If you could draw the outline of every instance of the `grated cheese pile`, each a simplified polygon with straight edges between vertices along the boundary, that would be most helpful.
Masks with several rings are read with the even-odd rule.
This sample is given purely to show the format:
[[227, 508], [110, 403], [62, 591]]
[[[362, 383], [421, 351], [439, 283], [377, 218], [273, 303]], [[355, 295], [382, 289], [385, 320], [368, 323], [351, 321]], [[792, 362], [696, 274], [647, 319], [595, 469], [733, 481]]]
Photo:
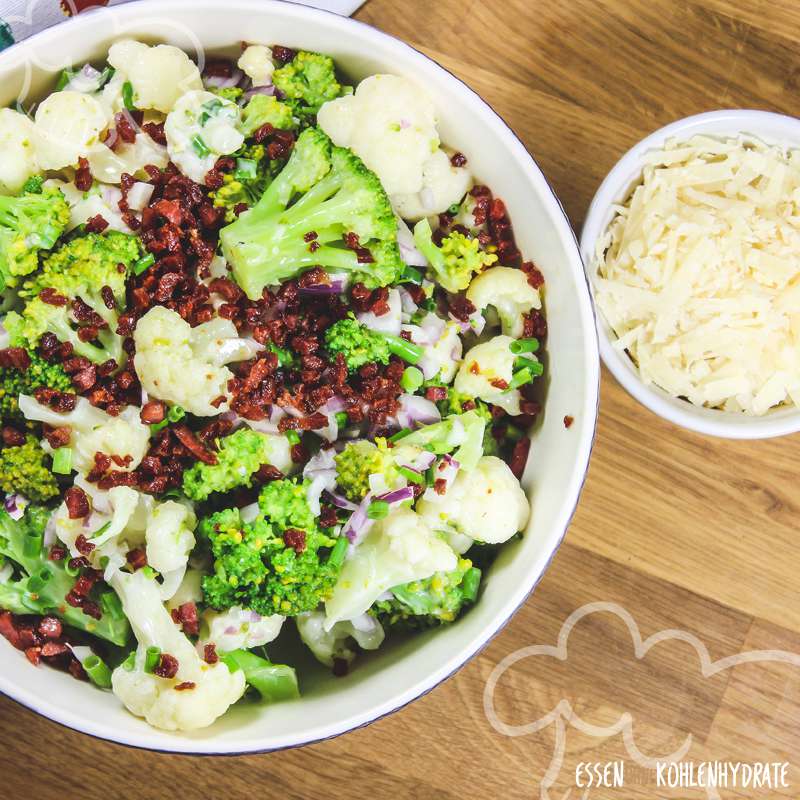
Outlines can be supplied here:
[[800, 405], [800, 151], [785, 151], [745, 137], [722, 141], [698, 135], [685, 143], [667, 142], [664, 150], [649, 154], [642, 181], [626, 204], [615, 209], [616, 215], [596, 248], [595, 284], [597, 304], [618, 338], [614, 346], [631, 354], [643, 379], [695, 404], [760, 415], [780, 404]]

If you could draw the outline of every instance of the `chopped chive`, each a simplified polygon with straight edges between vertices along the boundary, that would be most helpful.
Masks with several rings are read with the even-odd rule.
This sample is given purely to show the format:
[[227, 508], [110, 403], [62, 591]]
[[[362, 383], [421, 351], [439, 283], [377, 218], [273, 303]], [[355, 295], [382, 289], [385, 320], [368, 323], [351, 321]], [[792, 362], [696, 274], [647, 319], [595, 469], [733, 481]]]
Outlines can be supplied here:
[[43, 541], [43, 535], [36, 533], [28, 533], [25, 537], [23, 544], [23, 552], [26, 558], [37, 558], [41, 553]]
[[458, 203], [453, 203], [448, 209], [448, 213], [454, 215], [458, 214], [460, 207]]
[[45, 583], [52, 579], [52, 574], [49, 568], [45, 567], [40, 570], [38, 574], [41, 580]]
[[239, 181], [248, 180], [254, 180], [257, 176], [257, 163], [255, 160], [243, 158], [238, 158], [236, 162], [236, 168], [234, 172], [234, 178]]
[[540, 346], [539, 340], [535, 338], [523, 338], [513, 341], [510, 345], [511, 352], [515, 354], [532, 353], [537, 351]]
[[375, 500], [367, 507], [367, 515], [369, 519], [377, 520], [386, 517], [389, 511], [389, 503], [384, 500]]
[[340, 536], [337, 540], [331, 551], [330, 555], [328, 559], [328, 563], [335, 567], [340, 566], [344, 561], [349, 542], [346, 536]]
[[136, 651], [131, 651], [124, 661], [122, 662], [121, 667], [126, 671], [130, 672], [135, 669]]
[[170, 422], [174, 423], [179, 421], [185, 417], [186, 411], [180, 406], [176, 405], [170, 407], [167, 412], [167, 418]]
[[196, 154], [201, 158], [208, 156], [210, 154], [210, 150], [200, 135], [198, 134], [193, 137], [191, 141], [192, 146]]
[[32, 594], [36, 594], [40, 592], [45, 586], [45, 582], [40, 575], [33, 575], [28, 578], [27, 585], [27, 591]]
[[151, 252], [136, 261], [133, 266], [134, 275], [140, 275], [151, 266], [155, 263], [155, 257]]
[[533, 381], [534, 377], [528, 367], [525, 367], [514, 374], [508, 386], [508, 390], [516, 389]]
[[393, 354], [413, 365], [417, 364], [424, 354], [424, 349], [417, 345], [402, 338], [386, 334], [383, 335], [389, 346], [389, 351]]
[[131, 81], [127, 81], [123, 83], [122, 90], [122, 97], [124, 106], [128, 110], [135, 110], [134, 97], [134, 90]]
[[392, 443], [399, 441], [412, 433], [412, 430], [409, 428], [404, 428], [399, 431], [390, 437], [389, 437], [388, 441]]
[[75, 568], [71, 567], [68, 559], [65, 563], [64, 569], [66, 574], [71, 577], [76, 577], [80, 574], [81, 568], [76, 566]]
[[111, 688], [111, 671], [104, 661], [94, 654], [86, 657], [82, 663], [83, 668], [92, 682], [99, 687], [105, 689]]
[[158, 574], [158, 572], [150, 566], [147, 565], [141, 568], [141, 572], [145, 575], [145, 577], [152, 580], [155, 579]]
[[64, 69], [61, 73], [57, 82], [56, 86], [55, 91], [62, 91], [67, 85], [71, 80], [74, 74], [68, 69]]
[[100, 536], [108, 530], [111, 526], [111, 521], [108, 521], [95, 531], [92, 533], [90, 538], [95, 538]]
[[421, 485], [425, 485], [425, 476], [410, 467], [401, 466], [397, 469], [401, 475], [406, 478], [409, 482]]
[[299, 434], [294, 429], [290, 429], [285, 431], [284, 435], [291, 445], [294, 446], [300, 444], [301, 440]]
[[113, 77], [116, 71], [112, 66], [106, 66], [102, 72], [99, 79], [98, 84], [98, 89], [103, 88]]
[[477, 597], [481, 576], [481, 570], [475, 567], [471, 567], [464, 575], [461, 585], [461, 589], [465, 600], [469, 602], [474, 602]]
[[338, 427], [341, 428], [346, 427], [349, 423], [349, 417], [346, 411], [341, 411], [335, 413], [335, 419]]
[[417, 285], [422, 285], [423, 275], [419, 270], [410, 266], [405, 266], [399, 280], [400, 283], [409, 283]]
[[423, 373], [417, 368], [413, 366], [409, 366], [404, 371], [400, 382], [403, 389], [410, 393], [414, 393], [422, 384], [424, 380]]
[[52, 472], [58, 474], [67, 475], [71, 474], [73, 452], [71, 448], [67, 447], [60, 447], [53, 452], [52, 461]]
[[543, 374], [544, 368], [540, 361], [522, 356], [519, 357], [514, 360], [514, 368], [518, 370], [527, 368], [531, 373], [533, 377], [537, 377]]
[[113, 591], [108, 591], [101, 594], [100, 603], [102, 611], [108, 614], [115, 619], [121, 619], [124, 617], [124, 613], [121, 602], [117, 594]]
[[147, 647], [145, 658], [144, 671], [153, 674], [155, 668], [157, 667], [161, 656], [161, 649], [155, 646]]

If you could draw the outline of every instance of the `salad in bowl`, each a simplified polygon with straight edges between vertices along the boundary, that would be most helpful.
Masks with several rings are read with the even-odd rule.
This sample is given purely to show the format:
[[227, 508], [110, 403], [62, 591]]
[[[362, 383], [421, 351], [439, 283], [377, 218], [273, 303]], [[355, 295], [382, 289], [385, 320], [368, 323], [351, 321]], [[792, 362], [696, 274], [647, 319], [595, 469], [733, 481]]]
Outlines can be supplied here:
[[0, 633], [35, 666], [60, 669], [113, 693], [132, 714], [165, 731], [206, 728], [239, 702], [276, 703], [301, 696], [303, 673], [269, 656], [278, 637], [295, 634], [316, 659], [339, 676], [358, 667], [358, 653], [379, 649], [388, 639], [455, 623], [481, 600], [482, 584], [499, 549], [528, 526], [531, 505], [519, 482], [527, 462], [530, 428], [539, 413], [547, 327], [542, 309], [543, 275], [519, 252], [504, 202], [470, 170], [468, 156], [440, 141], [436, 108], [423, 87], [400, 75], [374, 74], [351, 86], [328, 54], [249, 43], [237, 59], [192, 60], [182, 49], [128, 39], [115, 41], [103, 62], [67, 70], [35, 106], [0, 110], [0, 276], [2, 303], [0, 488], [6, 497], [0, 520]]

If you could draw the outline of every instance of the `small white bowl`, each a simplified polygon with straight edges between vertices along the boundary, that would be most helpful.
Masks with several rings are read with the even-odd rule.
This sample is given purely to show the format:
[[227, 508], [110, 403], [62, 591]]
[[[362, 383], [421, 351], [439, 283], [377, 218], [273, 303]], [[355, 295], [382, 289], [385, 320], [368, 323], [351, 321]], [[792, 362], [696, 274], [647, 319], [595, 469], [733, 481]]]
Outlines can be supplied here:
[[[591, 291], [594, 297], [594, 264], [596, 244], [615, 216], [613, 206], [625, 202], [642, 177], [645, 153], [662, 148], [667, 139], [687, 140], [697, 134], [726, 138], [742, 134], [751, 136], [764, 142], [794, 148], [800, 148], [800, 119], [769, 112], [750, 110], [722, 110], [690, 116], [661, 128], [630, 149], [607, 175], [593, 198], [581, 232], [580, 248]], [[635, 364], [626, 353], [615, 348], [612, 344], [617, 338], [598, 308], [596, 314], [600, 351], [603, 362], [622, 386], [635, 398], [654, 413], [680, 426], [703, 434], [736, 439], [763, 439], [800, 432], [800, 410], [792, 408], [777, 408], [760, 417], [696, 406], [673, 396], [656, 386], [644, 383]]]
[[[198, 50], [239, 52], [238, 43], [244, 39], [317, 50], [331, 54], [354, 81], [380, 71], [410, 76], [428, 89], [440, 114], [441, 139], [466, 154], [475, 175], [486, 181], [507, 204], [521, 251], [540, 266], [545, 276], [549, 331], [546, 400], [543, 416], [532, 436], [532, 454], [523, 481], [533, 506], [532, 520], [522, 540], [507, 545], [490, 569], [480, 601], [455, 624], [408, 639], [398, 638], [358, 662], [348, 677], [338, 678], [308, 660], [297, 664], [303, 698], [269, 706], [239, 705], [208, 729], [190, 733], [170, 733], [155, 729], [126, 712], [117, 698], [52, 669], [31, 667], [24, 656], [0, 637], [0, 691], [50, 719], [86, 733], [132, 746], [183, 753], [224, 754], [264, 751], [305, 744], [362, 726], [409, 703], [454, 673], [504, 626], [537, 584], [564, 536], [584, 481], [594, 434], [598, 395], [599, 363], [593, 314], [577, 243], [563, 209], [535, 162], [511, 130], [477, 94], [433, 61], [406, 44], [357, 21], [299, 5], [261, 0], [143, 0], [81, 15], [14, 46], [0, 54], [0, 106], [10, 103], [22, 92], [36, 99], [53, 87], [55, 74], [68, 61], [77, 64], [106, 55], [110, 43], [125, 36], [175, 43], [193, 53]], [[568, 430], [563, 423], [567, 415], [575, 418]]]

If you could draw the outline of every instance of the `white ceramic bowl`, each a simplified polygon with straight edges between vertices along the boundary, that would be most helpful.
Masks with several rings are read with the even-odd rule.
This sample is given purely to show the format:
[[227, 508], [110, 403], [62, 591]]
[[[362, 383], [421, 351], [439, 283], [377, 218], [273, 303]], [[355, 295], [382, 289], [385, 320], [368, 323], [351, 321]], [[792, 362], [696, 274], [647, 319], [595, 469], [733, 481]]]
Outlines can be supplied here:
[[[209, 729], [188, 735], [156, 731], [126, 712], [116, 698], [47, 668], [35, 669], [4, 640], [0, 641], [0, 690], [39, 713], [85, 733], [133, 746], [178, 752], [216, 754], [262, 751], [298, 745], [337, 735], [382, 717], [425, 693], [452, 674], [502, 628], [536, 585], [561, 541], [576, 505], [588, 465], [596, 419], [599, 365], [593, 313], [575, 237], [559, 203], [535, 162], [505, 123], [472, 90], [410, 46], [355, 21], [300, 6], [262, 0], [143, 1], [89, 13], [36, 36], [0, 55], [0, 107], [13, 101], [29, 82], [29, 97], [42, 96], [53, 84], [52, 70], [104, 56], [111, 42], [123, 35], [173, 43], [184, 48], [236, 52], [239, 40], [274, 42], [329, 53], [354, 80], [381, 71], [407, 75], [427, 86], [440, 110], [442, 139], [465, 153], [475, 174], [490, 184], [508, 206], [522, 251], [540, 266], [547, 280], [547, 307], [550, 330], [547, 399], [543, 418], [533, 437], [532, 455], [524, 480], [533, 504], [532, 524], [523, 539], [507, 547], [489, 572], [481, 601], [454, 625], [394, 643], [358, 662], [348, 677], [337, 679], [304, 656], [299, 669], [303, 699], [268, 707], [238, 706]], [[575, 423], [566, 430], [563, 416], [573, 415]]]
[[[666, 140], [674, 138], [684, 141], [699, 133], [722, 138], [745, 134], [766, 142], [794, 148], [800, 146], [800, 119], [773, 113], [749, 110], [724, 110], [694, 115], [665, 126], [644, 139], [628, 151], [608, 174], [593, 198], [581, 234], [580, 248], [590, 285], [593, 291], [593, 267], [596, 244], [614, 217], [613, 205], [625, 202], [642, 177], [645, 154], [662, 147]], [[773, 409], [761, 418], [700, 407], [670, 395], [655, 385], [645, 385], [636, 366], [626, 353], [615, 348], [612, 344], [617, 338], [598, 309], [597, 322], [601, 357], [606, 366], [629, 393], [654, 413], [678, 425], [703, 434], [736, 439], [758, 439], [790, 434], [800, 430], [800, 410], [791, 408]]]

